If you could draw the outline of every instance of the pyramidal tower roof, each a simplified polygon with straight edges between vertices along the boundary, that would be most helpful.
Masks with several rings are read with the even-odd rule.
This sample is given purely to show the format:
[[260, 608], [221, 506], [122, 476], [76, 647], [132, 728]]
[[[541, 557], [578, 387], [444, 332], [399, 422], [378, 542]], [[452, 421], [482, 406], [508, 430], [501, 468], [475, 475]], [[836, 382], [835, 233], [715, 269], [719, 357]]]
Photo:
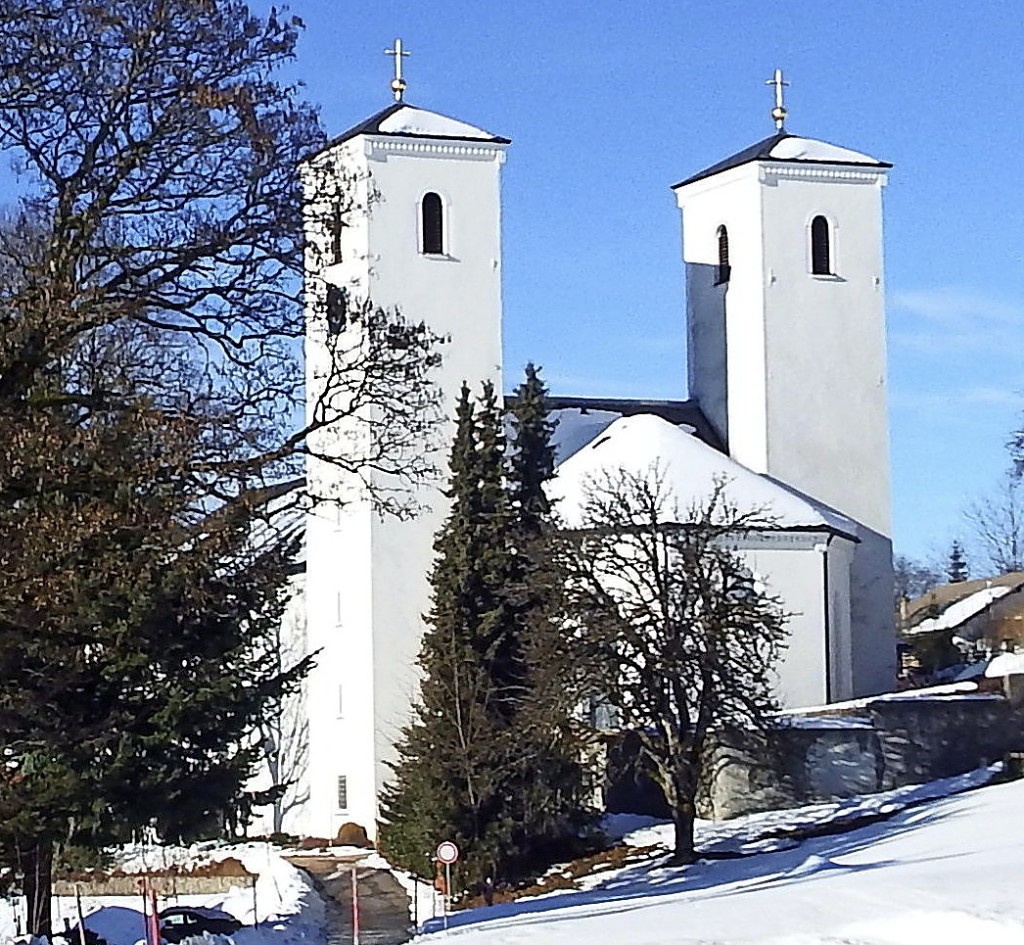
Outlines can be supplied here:
[[780, 131], [674, 185], [673, 190], [751, 162], [764, 161], [790, 163], [867, 166], [882, 169], [889, 169], [892, 165], [866, 154], [815, 139], [803, 137]]
[[390, 105], [328, 142], [322, 150], [326, 150], [360, 135], [385, 136], [403, 138], [417, 138], [483, 142], [504, 145], [511, 143], [509, 139], [439, 113], [415, 107], [403, 101]]

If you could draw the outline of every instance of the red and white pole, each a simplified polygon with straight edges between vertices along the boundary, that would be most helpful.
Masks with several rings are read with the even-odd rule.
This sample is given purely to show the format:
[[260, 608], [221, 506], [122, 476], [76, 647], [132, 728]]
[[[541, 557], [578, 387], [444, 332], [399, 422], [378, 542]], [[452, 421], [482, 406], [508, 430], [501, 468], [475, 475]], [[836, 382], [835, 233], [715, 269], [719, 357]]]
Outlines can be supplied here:
[[351, 872], [352, 906], [353, 930], [353, 945], [359, 945], [360, 939], [359, 909], [357, 868], [353, 866]]
[[160, 924], [160, 920], [158, 908], [157, 893], [156, 889], [150, 884], [149, 892], [150, 900], [150, 912], [151, 934], [154, 945], [161, 945]]

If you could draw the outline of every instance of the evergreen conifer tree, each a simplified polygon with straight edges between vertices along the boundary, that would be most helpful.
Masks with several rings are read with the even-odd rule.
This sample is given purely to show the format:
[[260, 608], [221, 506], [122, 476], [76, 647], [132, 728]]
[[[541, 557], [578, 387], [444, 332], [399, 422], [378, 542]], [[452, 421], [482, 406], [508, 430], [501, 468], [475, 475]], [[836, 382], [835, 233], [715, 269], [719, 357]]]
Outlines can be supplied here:
[[400, 745], [395, 780], [385, 797], [380, 837], [383, 850], [397, 864], [421, 873], [440, 839], [453, 839], [464, 853], [458, 872], [463, 885], [489, 890], [495, 882], [520, 878], [553, 860], [584, 823], [584, 773], [569, 717], [575, 704], [568, 699], [559, 629], [550, 617], [561, 580], [546, 567], [545, 540], [550, 521], [549, 507], [541, 485], [553, 473], [554, 457], [543, 382], [531, 364], [517, 394], [512, 419], [515, 447], [506, 462], [502, 417], [489, 384], [476, 411], [465, 386], [459, 403], [457, 430], [451, 454], [451, 512], [434, 546], [438, 556], [432, 575], [433, 601], [419, 661], [424, 675], [418, 707]]
[[961, 583], [967, 581], [969, 577], [969, 569], [962, 545], [958, 540], [954, 540], [952, 546], [947, 567], [947, 577], [950, 583]]
[[527, 674], [522, 691], [517, 724], [522, 763], [521, 782], [515, 792], [527, 859], [538, 864], [558, 857], [589, 823], [588, 777], [584, 766], [585, 742], [575, 711], [583, 696], [574, 680], [575, 665], [560, 619], [566, 577], [556, 565], [558, 557], [550, 552], [553, 529], [552, 510], [542, 485], [554, 475], [555, 453], [552, 438], [557, 422], [550, 419], [545, 385], [532, 362], [526, 368], [524, 381], [517, 388], [511, 409], [512, 441], [509, 460], [509, 490], [515, 515], [512, 536], [516, 552], [517, 574], [516, 597], [518, 626]]
[[513, 581], [513, 558], [509, 541], [510, 505], [504, 482], [504, 441], [501, 419], [492, 387], [486, 384], [478, 411], [474, 409], [468, 388], [464, 384], [457, 410], [457, 430], [450, 458], [449, 515], [435, 542], [436, 560], [431, 576], [432, 603], [419, 659], [423, 674], [419, 704], [399, 746], [395, 781], [384, 797], [384, 822], [379, 833], [382, 850], [397, 864], [421, 873], [440, 839], [454, 840], [464, 853], [459, 872], [464, 883], [477, 886], [496, 876], [515, 857], [514, 824], [504, 786], [516, 756], [513, 724], [521, 674], [517, 665], [512, 609], [506, 590]]
[[513, 448], [510, 460], [510, 491], [515, 512], [517, 530], [524, 539], [538, 538], [550, 521], [550, 506], [542, 486], [555, 472], [555, 451], [551, 441], [556, 425], [549, 417], [546, 387], [536, 367], [530, 362], [525, 369], [525, 379], [516, 390], [511, 415], [513, 434]]

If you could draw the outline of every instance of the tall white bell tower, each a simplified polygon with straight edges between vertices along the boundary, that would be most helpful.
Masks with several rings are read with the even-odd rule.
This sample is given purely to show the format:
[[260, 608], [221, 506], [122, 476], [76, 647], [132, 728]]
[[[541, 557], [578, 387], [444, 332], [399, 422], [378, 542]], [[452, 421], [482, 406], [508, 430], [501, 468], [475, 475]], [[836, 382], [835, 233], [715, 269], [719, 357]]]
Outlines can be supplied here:
[[735, 460], [832, 507], [858, 523], [859, 542], [853, 566], [852, 632], [849, 679], [839, 681], [836, 697], [888, 690], [894, 678], [895, 651], [892, 633], [890, 489], [881, 195], [891, 165], [859, 152], [786, 133], [781, 71], [774, 76], [776, 133], [673, 187], [682, 211], [687, 292], [689, 389]]
[[[337, 138], [305, 163], [304, 176], [306, 202], [321, 201], [324, 174], [352, 182], [347, 196], [354, 209], [340, 215], [338, 228], [312, 226], [307, 233], [307, 294], [332, 292], [341, 305], [370, 299], [376, 306], [397, 307], [410, 321], [421, 322], [451, 343], [442, 344], [439, 374], [442, 416], [431, 457], [443, 472], [453, 429], [454, 406], [463, 380], [475, 390], [487, 379], [501, 392], [501, 303], [500, 172], [509, 140], [470, 125], [405, 103], [401, 40], [388, 53], [395, 57], [394, 103]], [[413, 498], [423, 509], [412, 521], [379, 516], [362, 486], [330, 464], [310, 460], [308, 473], [314, 493], [344, 492], [344, 505], [321, 504], [310, 513], [307, 525], [306, 605], [308, 649], [318, 653], [316, 667], [308, 679], [308, 799], [301, 829], [311, 835], [334, 836], [341, 824], [353, 820], [374, 836], [380, 790], [392, 774], [387, 764], [417, 691], [416, 658], [429, 601], [427, 578], [433, 558], [432, 539], [445, 518], [444, 473], [419, 489]], [[312, 410], [322, 388], [326, 333], [340, 328], [311, 316], [306, 324], [307, 398]], [[343, 441], [317, 445], [342, 451]]]

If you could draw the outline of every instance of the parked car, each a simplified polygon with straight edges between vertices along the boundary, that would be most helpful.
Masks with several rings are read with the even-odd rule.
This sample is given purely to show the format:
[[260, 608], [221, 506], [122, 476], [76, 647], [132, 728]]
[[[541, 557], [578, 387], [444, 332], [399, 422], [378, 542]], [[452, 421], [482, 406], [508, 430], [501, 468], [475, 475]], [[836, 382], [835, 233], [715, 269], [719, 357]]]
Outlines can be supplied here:
[[[53, 933], [52, 938], [56, 945], [80, 945], [81, 941], [81, 935], [78, 925], [71, 927], [69, 923], [65, 920], [65, 930]], [[85, 937], [86, 945], [108, 945], [107, 941], [101, 937], [94, 931], [87, 926], [85, 929]]]
[[166, 942], [174, 945], [193, 935], [201, 935], [205, 932], [221, 935], [230, 935], [241, 928], [241, 922], [223, 911], [201, 907], [175, 907], [167, 907], [159, 913], [161, 938]]

